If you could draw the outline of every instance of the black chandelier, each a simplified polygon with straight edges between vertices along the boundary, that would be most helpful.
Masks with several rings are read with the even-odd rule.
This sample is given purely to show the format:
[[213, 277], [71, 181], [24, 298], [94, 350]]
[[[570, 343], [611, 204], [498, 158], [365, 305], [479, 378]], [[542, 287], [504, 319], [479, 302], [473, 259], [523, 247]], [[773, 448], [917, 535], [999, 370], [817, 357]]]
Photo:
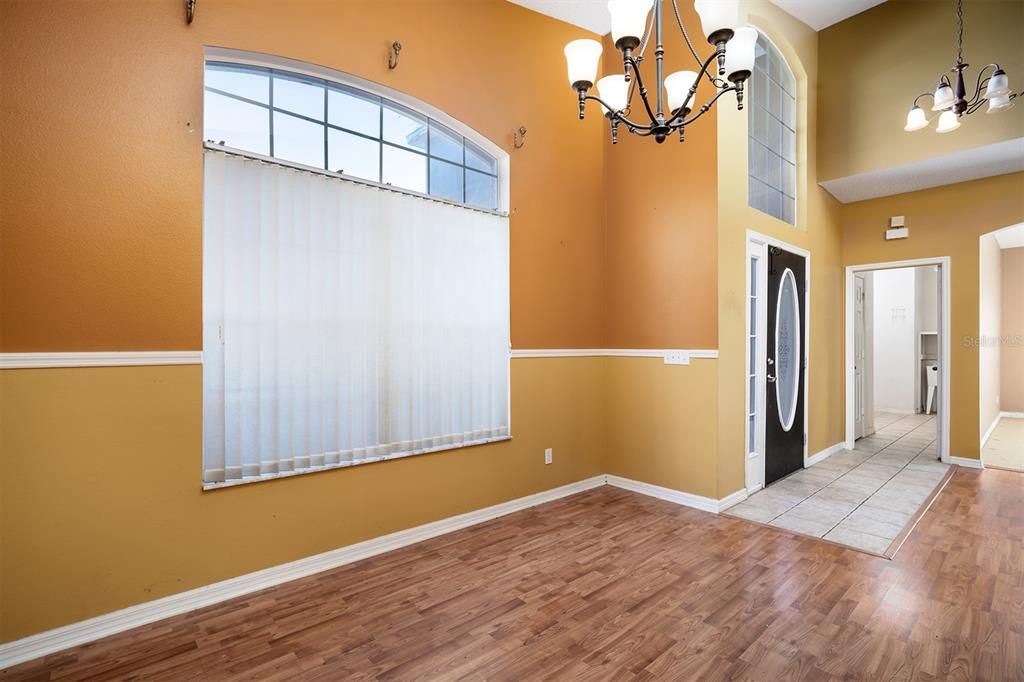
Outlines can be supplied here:
[[925, 112], [919, 105], [919, 99], [927, 96], [933, 98], [932, 112], [940, 112], [936, 132], [941, 133], [951, 132], [960, 127], [960, 117], [976, 112], [987, 103], [987, 113], [992, 114], [1012, 108], [1019, 93], [1012, 93], [1009, 88], [1007, 75], [997, 63], [985, 65], [978, 73], [974, 94], [968, 99], [967, 95], [964, 74], [969, 65], [963, 61], [963, 33], [964, 29], [962, 0], [956, 0], [957, 34], [958, 45], [955, 65], [949, 72], [955, 74], [955, 87], [946, 74], [941, 75], [934, 93], [926, 92], [916, 97], [908, 114], [904, 130], [910, 132], [922, 129], [930, 123]]
[[[742, 109], [744, 85], [754, 66], [757, 31], [749, 27], [735, 28], [738, 21], [738, 0], [696, 0], [694, 4], [707, 40], [716, 50], [702, 61], [691, 43], [680, 16], [677, 0], [671, 0], [676, 21], [688, 48], [700, 68], [699, 72], [678, 71], [663, 77], [664, 47], [662, 41], [662, 0], [653, 0], [654, 22], [648, 23], [652, 0], [608, 0], [612, 36], [616, 48], [622, 52], [624, 72], [596, 80], [602, 47], [597, 40], [583, 39], [571, 41], [565, 48], [570, 83], [578, 96], [580, 119], [584, 119], [586, 100], [598, 101], [610, 122], [612, 142], [616, 144], [619, 124], [624, 125], [630, 133], [645, 137], [652, 136], [661, 144], [671, 132], [678, 131], [680, 142], [684, 139], [685, 128], [709, 110], [722, 95], [731, 91], [736, 93], [738, 109]], [[655, 41], [655, 102], [653, 108], [639, 68], [653, 30]], [[694, 112], [694, 99], [700, 80], [706, 77], [717, 89], [716, 94]], [[642, 123], [629, 119], [634, 92], [639, 94], [648, 122]], [[717, 65], [717, 76], [711, 73], [712, 65]], [[588, 94], [596, 86], [597, 96]]]

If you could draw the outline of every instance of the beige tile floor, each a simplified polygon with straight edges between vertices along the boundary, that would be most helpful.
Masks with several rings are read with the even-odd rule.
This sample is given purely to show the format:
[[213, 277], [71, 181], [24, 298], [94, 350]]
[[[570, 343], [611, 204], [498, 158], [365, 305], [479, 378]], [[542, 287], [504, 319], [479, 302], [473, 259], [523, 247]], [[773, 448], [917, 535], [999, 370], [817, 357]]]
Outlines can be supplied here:
[[808, 468], [795, 472], [729, 509], [728, 514], [823, 538], [855, 548], [882, 554], [909, 523], [947, 473], [950, 466], [936, 460], [936, 424], [934, 415], [905, 415], [878, 413], [875, 418], [876, 433], [857, 441], [853, 450], [842, 451]]
[[985, 466], [990, 467], [1024, 472], [1024, 419], [1007, 417], [1002, 417], [982, 450], [982, 459]]

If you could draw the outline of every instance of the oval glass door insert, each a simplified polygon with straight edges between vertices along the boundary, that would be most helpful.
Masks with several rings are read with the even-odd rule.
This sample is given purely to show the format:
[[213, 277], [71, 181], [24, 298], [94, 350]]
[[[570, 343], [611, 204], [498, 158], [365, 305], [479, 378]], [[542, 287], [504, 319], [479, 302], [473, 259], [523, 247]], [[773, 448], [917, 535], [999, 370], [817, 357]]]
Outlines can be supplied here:
[[780, 424], [787, 433], [791, 428], [795, 419], [800, 381], [800, 314], [796, 280], [792, 270], [788, 268], [784, 271], [780, 284], [776, 310], [775, 341], [776, 399]]

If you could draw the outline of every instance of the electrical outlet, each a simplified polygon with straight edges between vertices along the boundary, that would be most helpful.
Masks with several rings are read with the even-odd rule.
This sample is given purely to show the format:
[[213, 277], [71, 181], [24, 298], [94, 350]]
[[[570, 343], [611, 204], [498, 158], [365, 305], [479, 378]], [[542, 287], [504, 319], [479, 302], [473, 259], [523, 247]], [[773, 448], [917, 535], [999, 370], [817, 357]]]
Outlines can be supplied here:
[[682, 350], [669, 350], [664, 353], [664, 363], [667, 365], [687, 365], [690, 363], [690, 359], [688, 351]]
[[553, 460], [553, 448], [546, 448], [544, 452], [544, 464], [548, 465], [552, 464]]

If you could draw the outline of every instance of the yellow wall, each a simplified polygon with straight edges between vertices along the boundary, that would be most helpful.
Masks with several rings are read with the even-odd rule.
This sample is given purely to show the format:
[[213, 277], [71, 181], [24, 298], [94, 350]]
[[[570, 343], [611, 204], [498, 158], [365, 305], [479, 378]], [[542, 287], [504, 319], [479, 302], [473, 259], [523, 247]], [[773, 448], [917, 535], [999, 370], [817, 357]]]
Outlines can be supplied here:
[[[213, 582], [604, 473], [604, 435], [599, 427], [605, 421], [603, 358], [519, 359], [512, 363], [514, 437], [511, 441], [211, 491], [201, 492], [201, 371], [199, 367], [108, 368], [7, 370], [0, 372], [4, 406], [0, 447], [4, 476], [0, 491], [3, 525], [1, 642]], [[554, 464], [543, 465], [543, 448], [554, 448]]]
[[607, 401], [606, 410], [609, 417], [607, 473], [715, 499], [737, 490], [719, 491], [716, 474], [717, 372], [717, 361], [710, 359], [693, 359], [688, 366], [665, 365], [659, 358], [608, 357]]
[[[765, 0], [744, 2], [744, 13], [781, 48], [799, 78], [799, 205], [795, 228], [747, 207], [746, 115], [728, 94], [713, 113], [689, 131], [687, 143], [626, 140], [613, 148], [595, 106], [580, 123], [559, 59], [564, 42], [586, 33], [501, 0], [297, 2], [205, 0], [192, 27], [184, 26], [181, 2], [10, 0], [0, 4], [0, 58], [3, 64], [0, 290], [0, 351], [199, 349], [201, 318], [201, 99], [203, 44], [284, 55], [356, 74], [423, 98], [511, 151], [511, 281], [513, 345], [518, 348], [719, 348], [722, 357], [679, 367], [644, 358], [521, 359], [512, 362], [513, 437], [509, 442], [200, 493], [201, 374], [198, 367], [0, 371], [0, 642], [101, 613], [606, 472], [717, 499], [744, 487], [745, 230], [752, 229], [811, 251], [810, 453], [843, 440], [842, 265], [893, 253], [904, 258], [955, 251], [954, 288], [969, 280], [976, 289], [954, 289], [954, 337], [977, 322], [977, 234], [1021, 220], [1020, 175], [842, 207], [817, 186], [821, 165], [812, 144], [818, 136], [818, 36]], [[974, 380], [973, 443], [977, 444], [977, 368], [954, 352], [954, 451], [972, 438], [962, 416]], [[893, 213], [907, 214], [914, 237], [891, 247], [880, 241], [885, 218]], [[387, 71], [386, 47], [397, 38], [403, 43], [401, 67]], [[513, 151], [510, 132], [522, 124], [530, 128], [525, 148]], [[670, 68], [684, 68], [685, 52], [673, 36]], [[554, 447], [555, 464], [543, 466], [543, 448]], [[917, 238], [926, 223], [936, 239]]]
[[[950, 455], [976, 459], [980, 457], [979, 399], [979, 348], [969, 340], [979, 335], [979, 235], [1024, 221], [1024, 172], [844, 205], [842, 209], [843, 241], [843, 265], [851, 265], [942, 256], [950, 256], [951, 305], [950, 412]], [[885, 241], [884, 232], [892, 215], [905, 215], [910, 232], [908, 240]]]
[[[828, 180], [916, 161], [1024, 136], [1024, 108], [1019, 104], [1011, 110], [988, 116], [983, 110], [968, 117], [954, 134], [939, 135], [932, 127], [912, 133], [903, 131], [907, 112], [917, 94], [934, 91], [940, 74], [954, 65], [956, 52], [954, 3], [935, 0], [890, 0], [826, 29], [819, 34], [820, 66], [819, 104], [822, 118], [830, 123], [818, 129], [820, 152], [820, 180]], [[1019, 90], [1024, 74], [1024, 50], [1021, 46], [1020, 27], [1024, 25], [1024, 4], [1018, 0], [969, 0], [964, 3], [965, 29], [965, 61], [970, 63], [968, 97], [972, 95], [980, 67], [998, 61], [1010, 76], [1011, 89]], [[931, 118], [931, 97], [920, 100]]]
[[[181, 1], [9, 0], [0, 3], [2, 179], [0, 183], [0, 352], [200, 349], [201, 318], [202, 90], [204, 44], [276, 54], [349, 72], [424, 99], [482, 133], [511, 153], [511, 335], [515, 347], [603, 347], [604, 236], [602, 119], [577, 120], [563, 68], [551, 68], [567, 41], [587, 33], [502, 0], [299, 1], [199, 1], [195, 22], [187, 27]], [[201, 380], [199, 367], [4, 371], [0, 375], [0, 642], [197, 586], [602, 473], [604, 452], [603, 359], [513, 360], [512, 379], [513, 441], [201, 493]], [[404, 44], [399, 69], [387, 70], [387, 48], [396, 39]], [[529, 130], [526, 147], [513, 150], [511, 132], [524, 124]], [[555, 464], [543, 466], [543, 448], [554, 447]]]
[[808, 392], [808, 454], [812, 455], [844, 439], [843, 394], [836, 389], [842, 383], [841, 288], [841, 239], [838, 202], [817, 185], [819, 174], [814, 144], [818, 118], [815, 99], [818, 83], [816, 33], [770, 3], [762, 0], [741, 3], [748, 22], [766, 34], [778, 47], [796, 76], [798, 87], [797, 150], [798, 157], [797, 200], [797, 223], [795, 227], [748, 207], [747, 110], [737, 111], [733, 105], [718, 108], [718, 204], [719, 226], [718, 267], [719, 384], [718, 447], [718, 488], [720, 498], [745, 486], [746, 366], [746, 230], [753, 230], [811, 252], [811, 264], [809, 345], [810, 353]]

